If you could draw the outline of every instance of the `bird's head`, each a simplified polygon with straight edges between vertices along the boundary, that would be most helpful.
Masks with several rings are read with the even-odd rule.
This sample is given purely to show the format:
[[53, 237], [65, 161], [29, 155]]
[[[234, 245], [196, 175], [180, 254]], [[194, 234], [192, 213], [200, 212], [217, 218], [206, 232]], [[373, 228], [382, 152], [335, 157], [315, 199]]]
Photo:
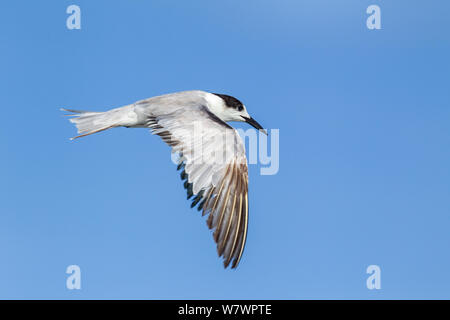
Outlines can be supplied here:
[[249, 115], [244, 104], [237, 99], [229, 95], [221, 94], [214, 93], [209, 100], [209, 109], [220, 119], [225, 122], [237, 121], [241, 122], [245, 122], [249, 124], [255, 128], [261, 131], [267, 135], [266, 130], [255, 120]]

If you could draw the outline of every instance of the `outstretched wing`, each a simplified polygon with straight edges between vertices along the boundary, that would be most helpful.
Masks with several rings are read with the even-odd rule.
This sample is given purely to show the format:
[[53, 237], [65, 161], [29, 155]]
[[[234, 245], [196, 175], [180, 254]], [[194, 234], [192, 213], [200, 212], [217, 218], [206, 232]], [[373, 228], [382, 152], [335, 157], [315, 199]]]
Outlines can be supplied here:
[[179, 153], [180, 157], [179, 169], [189, 198], [193, 198], [191, 207], [198, 206], [198, 211], [202, 210], [202, 215], [208, 215], [207, 224], [210, 229], [214, 229], [213, 237], [217, 244], [218, 255], [223, 256], [225, 268], [231, 264], [232, 269], [239, 264], [244, 248], [246, 240], [248, 220], [248, 171], [244, 145], [237, 131], [218, 118], [202, 105], [185, 108], [176, 108], [166, 109], [166, 112], [152, 112], [150, 107], [147, 111], [147, 126], [152, 129], [153, 134], [159, 135], [166, 143], [172, 147], [172, 151]]

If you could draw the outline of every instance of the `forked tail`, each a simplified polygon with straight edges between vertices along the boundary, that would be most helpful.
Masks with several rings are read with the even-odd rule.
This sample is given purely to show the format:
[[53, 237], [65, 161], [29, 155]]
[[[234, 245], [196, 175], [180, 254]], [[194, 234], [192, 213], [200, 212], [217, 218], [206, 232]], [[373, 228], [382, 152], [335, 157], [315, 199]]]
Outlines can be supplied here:
[[71, 112], [66, 116], [73, 116], [70, 121], [76, 125], [79, 135], [70, 139], [72, 140], [106, 130], [112, 128], [120, 126], [126, 126], [134, 124], [133, 119], [135, 122], [134, 111], [128, 106], [119, 108], [114, 109], [104, 112], [98, 112], [82, 111], [62, 108], [61, 111]]

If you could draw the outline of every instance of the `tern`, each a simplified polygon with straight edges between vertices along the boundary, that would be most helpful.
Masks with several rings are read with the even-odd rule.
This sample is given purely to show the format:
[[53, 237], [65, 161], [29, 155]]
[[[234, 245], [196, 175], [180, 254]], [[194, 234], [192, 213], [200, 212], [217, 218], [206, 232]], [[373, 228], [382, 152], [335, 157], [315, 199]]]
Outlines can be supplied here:
[[234, 97], [224, 94], [211, 93], [198, 90], [173, 93], [157, 96], [104, 112], [97, 112], [61, 109], [66, 112], [70, 112], [70, 121], [76, 125], [79, 134], [71, 140], [116, 127], [139, 128], [149, 128], [153, 134], [159, 135], [179, 156], [178, 170], [182, 170], [181, 177], [187, 190], [188, 199], [192, 198], [191, 208], [196, 206], [203, 216], [208, 215], [207, 224], [210, 229], [214, 230], [213, 237], [216, 243], [219, 257], [223, 257], [224, 267], [236, 268], [240, 262], [246, 242], [248, 223], [248, 170], [244, 143], [236, 130], [226, 122], [238, 121], [245, 122], [267, 134], [261, 125], [249, 115], [244, 104]]

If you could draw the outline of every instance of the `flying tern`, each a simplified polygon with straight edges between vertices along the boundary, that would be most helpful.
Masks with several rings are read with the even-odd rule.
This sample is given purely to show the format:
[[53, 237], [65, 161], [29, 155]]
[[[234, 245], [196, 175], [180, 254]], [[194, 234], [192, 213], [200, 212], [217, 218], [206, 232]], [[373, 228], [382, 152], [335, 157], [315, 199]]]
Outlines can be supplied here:
[[70, 121], [76, 125], [79, 134], [74, 139], [116, 127], [141, 128], [150, 128], [153, 134], [159, 135], [179, 156], [178, 170], [182, 170], [181, 177], [187, 190], [188, 199], [192, 198], [191, 208], [196, 206], [203, 216], [208, 215], [207, 224], [209, 228], [214, 230], [213, 234], [219, 257], [223, 257], [224, 267], [236, 268], [240, 262], [246, 241], [248, 222], [248, 170], [244, 143], [236, 130], [226, 122], [238, 121], [245, 122], [267, 134], [261, 125], [249, 115], [244, 104], [233, 96], [194, 90], [173, 93], [150, 98], [104, 112], [97, 112], [61, 109], [70, 113]]

